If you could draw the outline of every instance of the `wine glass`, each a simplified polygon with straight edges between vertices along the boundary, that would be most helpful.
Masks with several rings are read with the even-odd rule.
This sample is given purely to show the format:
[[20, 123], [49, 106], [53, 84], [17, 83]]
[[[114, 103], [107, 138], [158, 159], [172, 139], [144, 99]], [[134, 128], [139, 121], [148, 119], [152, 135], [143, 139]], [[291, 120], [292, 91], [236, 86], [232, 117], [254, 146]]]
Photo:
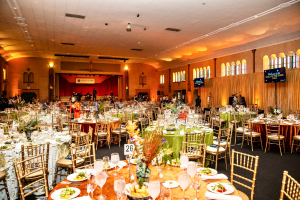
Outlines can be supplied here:
[[150, 195], [153, 199], [154, 200], [156, 199], [156, 196], [157, 198], [160, 192], [160, 182], [157, 180], [150, 180], [148, 184], [148, 191]]
[[104, 164], [102, 159], [96, 159], [96, 162], [94, 164], [95, 173], [102, 172], [103, 170], [103, 166]]
[[201, 187], [201, 182], [202, 178], [201, 180], [201, 175], [199, 174], [195, 176], [196, 182], [195, 180], [194, 186], [196, 190], [196, 195], [195, 200], [199, 200], [199, 197], [198, 199], [197, 194], [199, 193], [200, 185]]
[[125, 191], [126, 184], [125, 182], [125, 178], [123, 177], [116, 177], [114, 181], [114, 190], [117, 195], [117, 198], [118, 200], [121, 199], [122, 196]]
[[96, 189], [97, 185], [95, 181], [95, 179], [93, 179], [89, 182], [88, 182], [87, 186], [87, 190], [88, 196], [91, 191], [92, 193], [92, 199], [93, 197], [93, 191]]
[[112, 153], [111, 156], [111, 161], [114, 166], [115, 164], [115, 174], [114, 172], [113, 176], [117, 176], [119, 174], [116, 172], [116, 168], [119, 162], [120, 158], [118, 153]]
[[106, 196], [102, 194], [102, 188], [104, 185], [106, 181], [107, 176], [105, 172], [99, 172], [95, 174], [97, 175], [96, 176], [95, 179], [97, 184], [97, 186], [98, 184], [101, 189], [101, 196], [100, 194], [99, 199], [105, 199], [106, 197]]
[[183, 191], [183, 198], [180, 200], [186, 200], [188, 199], [184, 198], [185, 194], [185, 189], [188, 187], [189, 183], [189, 176], [185, 171], [181, 171], [183, 172], [180, 172], [178, 179], [179, 184]]
[[88, 182], [90, 181], [90, 178], [92, 174], [92, 169], [93, 169], [95, 168], [91, 165], [86, 165], [85, 168], [85, 173], [87, 174]]
[[[196, 171], [197, 167], [195, 162], [189, 162], [187, 166], [187, 172], [190, 176], [192, 180], [193, 179], [196, 173]], [[193, 187], [193, 183], [192, 182], [191, 187]]]
[[187, 165], [189, 161], [189, 160], [188, 156], [184, 154], [183, 154], [180, 156], [181, 168], [185, 169], [186, 167], [187, 169]]

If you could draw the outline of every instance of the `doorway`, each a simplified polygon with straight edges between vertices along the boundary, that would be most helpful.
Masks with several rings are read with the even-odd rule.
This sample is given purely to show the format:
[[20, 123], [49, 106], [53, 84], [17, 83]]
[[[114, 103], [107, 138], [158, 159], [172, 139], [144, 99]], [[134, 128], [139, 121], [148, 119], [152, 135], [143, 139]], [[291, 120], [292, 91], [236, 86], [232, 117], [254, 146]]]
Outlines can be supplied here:
[[192, 105], [195, 105], [195, 99], [197, 98], [198, 94], [198, 89], [194, 89], [193, 94], [193, 99], [192, 103], [193, 101]]

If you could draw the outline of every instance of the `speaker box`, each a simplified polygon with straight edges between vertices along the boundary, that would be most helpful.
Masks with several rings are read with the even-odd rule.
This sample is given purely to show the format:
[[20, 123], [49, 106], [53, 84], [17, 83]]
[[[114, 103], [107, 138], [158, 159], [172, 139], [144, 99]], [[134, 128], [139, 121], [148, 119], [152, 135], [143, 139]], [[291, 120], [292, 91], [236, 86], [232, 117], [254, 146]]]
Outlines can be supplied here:
[[160, 91], [157, 91], [157, 95], [160, 95]]
[[185, 95], [186, 95], [186, 90], [182, 90], [182, 94]]

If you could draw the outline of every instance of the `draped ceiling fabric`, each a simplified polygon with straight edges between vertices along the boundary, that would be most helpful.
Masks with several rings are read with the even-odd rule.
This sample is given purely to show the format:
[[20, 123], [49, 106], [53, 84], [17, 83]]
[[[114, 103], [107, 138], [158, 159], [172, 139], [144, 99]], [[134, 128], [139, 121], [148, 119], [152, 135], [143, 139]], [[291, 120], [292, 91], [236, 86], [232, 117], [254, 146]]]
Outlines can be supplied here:
[[113, 91], [114, 95], [118, 97], [118, 76], [112, 76], [106, 79], [102, 82], [101, 83], [89, 84], [81, 84], [71, 83], [62, 76], [60, 74], [59, 84], [60, 92], [59, 90], [60, 96], [71, 96], [73, 92], [80, 93], [82, 92], [83, 96], [84, 95], [89, 91], [91, 94], [94, 88], [97, 90], [97, 96], [104, 96], [105, 94], [110, 95], [111, 91]]
[[[218, 77], [210, 79], [205, 79], [205, 87], [201, 89], [201, 96], [203, 107], [220, 106], [228, 105], [229, 97], [236, 93], [241, 92], [241, 95], [245, 98], [247, 105], [252, 104], [258, 104], [258, 108], [266, 111], [268, 106], [275, 106], [275, 83], [264, 83], [264, 73], [255, 73], [251, 74], [238, 75], [225, 77]], [[294, 68], [296, 69], [286, 69], [286, 82], [277, 83], [277, 103], [279, 107], [284, 111], [283, 115], [286, 116], [288, 115], [290, 110], [295, 111], [300, 109], [300, 69]], [[207, 103], [207, 98], [211, 92], [211, 98], [209, 106]]]

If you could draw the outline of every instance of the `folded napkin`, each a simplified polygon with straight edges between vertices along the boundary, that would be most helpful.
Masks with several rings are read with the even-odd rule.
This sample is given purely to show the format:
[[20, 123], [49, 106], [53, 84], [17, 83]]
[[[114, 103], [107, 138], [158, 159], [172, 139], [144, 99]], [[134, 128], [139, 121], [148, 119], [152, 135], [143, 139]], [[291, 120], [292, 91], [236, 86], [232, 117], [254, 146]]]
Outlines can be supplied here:
[[85, 196], [81, 197], [79, 197], [72, 199], [75, 200], [91, 200], [90, 196]]
[[206, 180], [210, 179], [215, 180], [226, 180], [229, 178], [224, 174], [217, 174], [213, 176], [209, 176], [201, 174], [201, 176], [202, 180]]
[[217, 194], [210, 192], [206, 191], [205, 196], [207, 200], [212, 200], [210, 199], [217, 200], [242, 200], [242, 198], [238, 196], [228, 195], [221, 194]]
[[49, 142], [51, 144], [56, 144], [56, 141], [48, 139], [46, 139], [45, 142]]
[[284, 122], [284, 123], [289, 125], [293, 125], [293, 123], [291, 122]]
[[16, 144], [16, 145], [15, 149], [20, 151], [21, 149], [21, 145], [24, 145], [24, 143], [20, 143]]

